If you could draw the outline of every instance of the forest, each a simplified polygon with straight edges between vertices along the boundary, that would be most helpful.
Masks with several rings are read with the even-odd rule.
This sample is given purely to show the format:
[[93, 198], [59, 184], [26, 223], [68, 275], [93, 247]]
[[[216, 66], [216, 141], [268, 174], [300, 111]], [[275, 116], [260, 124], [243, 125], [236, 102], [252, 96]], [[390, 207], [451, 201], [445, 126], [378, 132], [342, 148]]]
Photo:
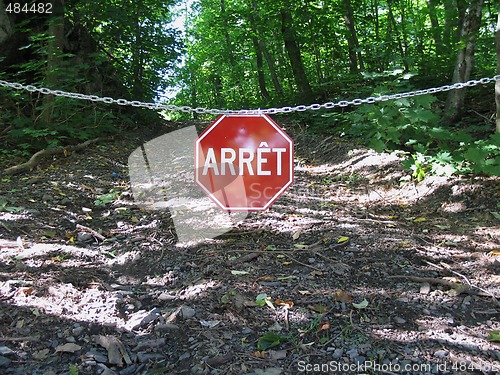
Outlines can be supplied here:
[[[477, 81], [469, 87], [386, 101], [372, 105], [352, 106], [295, 113], [294, 120], [305, 124], [310, 131], [360, 140], [376, 150], [402, 151], [406, 153], [409, 166], [420, 179], [426, 174], [499, 173], [498, 137], [495, 133], [495, 100], [493, 80], [498, 60], [494, 51], [498, 9], [494, 2], [437, 1], [284, 1], [280, 2], [250, 1], [202, 1], [179, 4], [149, 0], [124, 3], [104, 0], [99, 2], [80, 1], [54, 2], [51, 14], [37, 14], [21, 7], [15, 12], [12, 3], [6, 2], [2, 20], [4, 52], [1, 63], [3, 80], [89, 95], [108, 96], [136, 101], [166, 101], [181, 107], [231, 110], [284, 107], [286, 116], [289, 107], [367, 98], [437, 88], [460, 82]], [[103, 132], [110, 134], [131, 124], [139, 112], [127, 109], [106, 108], [88, 101], [70, 100], [4, 88], [2, 122], [3, 156], [26, 155], [45, 147], [88, 139]], [[164, 115], [171, 119], [203, 118], [203, 110], [189, 112], [169, 111]]]
[[[261, 375], [325, 373], [402, 374], [491, 374], [500, 372], [500, 231], [500, 2], [485, 0], [0, 0], [0, 374], [238, 374]], [[263, 212], [223, 212], [194, 183], [193, 141], [221, 115], [269, 115], [293, 141], [293, 184]], [[148, 206], [139, 202], [143, 192], [133, 186], [135, 174], [155, 169], [164, 175], [151, 177], [156, 202]]]

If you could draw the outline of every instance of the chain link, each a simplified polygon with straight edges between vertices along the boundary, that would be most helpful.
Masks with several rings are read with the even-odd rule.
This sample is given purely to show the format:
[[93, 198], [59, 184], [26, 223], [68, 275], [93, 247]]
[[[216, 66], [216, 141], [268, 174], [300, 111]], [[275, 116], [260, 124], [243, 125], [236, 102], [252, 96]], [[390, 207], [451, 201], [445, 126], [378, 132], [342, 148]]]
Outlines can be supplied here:
[[253, 115], [282, 113], [301, 112], [310, 110], [331, 109], [337, 107], [347, 107], [351, 105], [358, 106], [362, 104], [371, 104], [393, 100], [443, 92], [466, 87], [472, 87], [482, 83], [484, 85], [493, 82], [500, 81], [500, 74], [490, 78], [486, 77], [478, 80], [471, 80], [438, 87], [393, 94], [373, 96], [362, 99], [342, 100], [335, 102], [328, 102], [321, 104], [287, 106], [276, 108], [231, 110], [211, 109], [200, 107], [180, 106], [169, 104], [168, 105], [147, 102], [135, 101], [130, 101], [126, 99], [116, 99], [109, 97], [100, 97], [96, 95], [89, 95], [45, 88], [40, 88], [33, 85], [27, 85], [0, 80], [0, 86], [7, 87], [18, 90], [25, 90], [31, 92], [38, 92], [45, 95], [49, 94], [57, 96], [102, 103], [145, 108], [155, 110], [178, 111], [188, 113], [192, 112], [200, 114], [205, 114], [218, 115], [222, 114], [231, 115]]

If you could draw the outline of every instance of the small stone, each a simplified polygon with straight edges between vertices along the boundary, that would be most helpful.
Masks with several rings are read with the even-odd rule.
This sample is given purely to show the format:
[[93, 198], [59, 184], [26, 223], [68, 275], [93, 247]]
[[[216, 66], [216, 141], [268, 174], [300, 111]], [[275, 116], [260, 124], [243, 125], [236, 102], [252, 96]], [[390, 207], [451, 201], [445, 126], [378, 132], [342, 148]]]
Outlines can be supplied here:
[[116, 375], [116, 372], [115, 372], [110, 369], [105, 365], [103, 363], [99, 363], [98, 362], [97, 367], [99, 367], [104, 370], [101, 373], [101, 375]]
[[434, 351], [434, 356], [438, 358], [443, 358], [447, 356], [448, 356], [449, 352], [446, 350], [439, 350], [435, 352]]
[[196, 312], [195, 309], [192, 308], [188, 306], [183, 306], [181, 309], [181, 313], [180, 315], [185, 319], [189, 319], [195, 316]]
[[359, 354], [357, 348], [354, 348], [350, 350], [345, 353], [350, 356], [351, 360], [352, 359], [358, 356]]
[[66, 341], [70, 343], [75, 343], [76, 341], [75, 337], [71, 336], [67, 336], [69, 337], [66, 337]]
[[332, 355], [332, 358], [336, 360], [341, 358], [343, 356], [344, 352], [344, 350], [342, 349], [339, 348], [335, 349]]
[[97, 362], [102, 363], [106, 363], [108, 360], [108, 356], [100, 352], [95, 349], [91, 349], [85, 354], [85, 358], [89, 358], [93, 359]]
[[394, 320], [396, 323], [401, 324], [405, 324], [406, 322], [406, 320], [400, 317], [395, 317]]
[[191, 355], [189, 352], [186, 352], [184, 353], [180, 356], [178, 360], [181, 361], [188, 359], [192, 356]]
[[66, 197], [64, 198], [60, 201], [61, 206], [62, 205], [67, 205], [71, 203], [71, 199], [70, 199]]
[[366, 357], [362, 356], [360, 356], [356, 357], [353, 361], [358, 365], [361, 365], [362, 364], [366, 361]]
[[72, 330], [72, 334], [75, 336], [80, 336], [84, 329], [84, 327], [79, 326], [81, 327], [77, 327]]
[[429, 294], [430, 292], [430, 284], [427, 282], [425, 282], [421, 284], [420, 289], [420, 294]]
[[163, 331], [167, 332], [171, 331], [175, 331], [180, 329], [180, 327], [174, 324], [170, 323], [166, 323], [164, 324], [159, 324], [154, 327], [154, 330], [157, 331]]
[[77, 235], [77, 241], [80, 242], [89, 242], [93, 240], [93, 236], [89, 233], [85, 232], [79, 232]]

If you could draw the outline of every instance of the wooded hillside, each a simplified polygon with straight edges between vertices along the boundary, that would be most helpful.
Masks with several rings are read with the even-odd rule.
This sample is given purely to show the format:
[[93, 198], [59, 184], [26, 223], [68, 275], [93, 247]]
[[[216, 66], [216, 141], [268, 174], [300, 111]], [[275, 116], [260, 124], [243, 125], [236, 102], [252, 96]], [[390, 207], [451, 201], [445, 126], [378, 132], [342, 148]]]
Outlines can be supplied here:
[[[494, 76], [498, 67], [494, 51], [498, 4], [484, 0], [436, 1], [407, 0], [399, 1], [365, 0], [320, 1], [204, 0], [182, 3], [145, 0], [132, 2], [51, 0], [51, 13], [41, 13], [28, 7], [14, 8], [15, 2], [1, 0], [0, 79], [73, 92], [142, 101], [165, 100], [164, 91], [174, 87], [178, 94], [168, 102], [182, 106], [229, 109], [277, 107], [345, 100], [412, 91]], [[361, 106], [292, 114], [293, 121], [305, 124], [310, 131], [355, 138], [378, 150], [398, 150], [405, 152], [417, 179], [429, 173], [448, 174], [474, 172], [496, 174], [499, 169], [499, 136], [495, 134], [495, 100], [493, 84], [478, 84], [467, 88]], [[144, 122], [159, 122], [154, 113], [32, 93], [1, 89], [3, 154], [27, 155], [47, 146], [89, 139], [99, 134], [116, 132], [117, 128], [140, 126]], [[165, 114], [172, 119], [184, 119], [201, 115], [174, 112]]]

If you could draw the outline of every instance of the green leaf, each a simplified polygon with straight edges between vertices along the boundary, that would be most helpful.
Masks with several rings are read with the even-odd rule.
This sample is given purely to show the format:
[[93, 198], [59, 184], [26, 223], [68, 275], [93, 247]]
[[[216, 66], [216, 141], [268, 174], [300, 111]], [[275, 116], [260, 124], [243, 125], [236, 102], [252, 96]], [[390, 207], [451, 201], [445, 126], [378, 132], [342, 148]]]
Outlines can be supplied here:
[[362, 309], [366, 308], [369, 304], [369, 302], [365, 299], [359, 303], [352, 303], [353, 307], [355, 307], [357, 309]]
[[258, 341], [257, 348], [260, 350], [267, 350], [271, 348], [279, 345], [284, 342], [285, 342], [289, 339], [288, 336], [282, 336], [278, 334], [272, 332], [268, 332], [261, 337], [260, 337]]
[[493, 330], [488, 332], [489, 336], [488, 336], [487, 340], [491, 342], [500, 342], [500, 331], [496, 330]]

